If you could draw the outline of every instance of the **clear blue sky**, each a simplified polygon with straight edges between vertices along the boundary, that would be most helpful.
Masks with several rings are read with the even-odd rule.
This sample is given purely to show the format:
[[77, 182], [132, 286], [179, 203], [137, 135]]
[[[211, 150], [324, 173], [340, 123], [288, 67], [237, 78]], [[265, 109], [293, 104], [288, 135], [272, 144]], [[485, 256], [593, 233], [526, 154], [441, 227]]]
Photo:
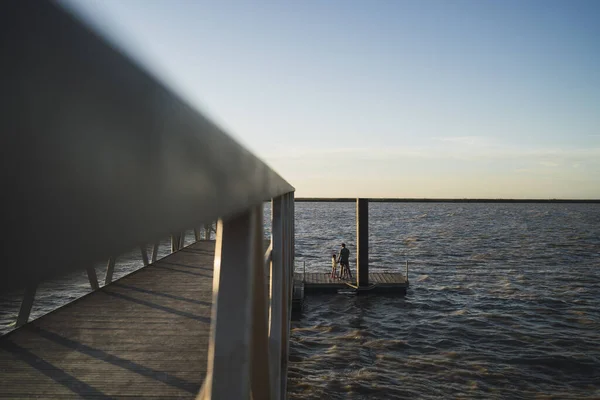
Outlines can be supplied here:
[[506, 0], [235, 1], [147, 0], [65, 0], [127, 51], [285, 177], [297, 190], [296, 196], [571, 198], [600, 198], [600, 1]]

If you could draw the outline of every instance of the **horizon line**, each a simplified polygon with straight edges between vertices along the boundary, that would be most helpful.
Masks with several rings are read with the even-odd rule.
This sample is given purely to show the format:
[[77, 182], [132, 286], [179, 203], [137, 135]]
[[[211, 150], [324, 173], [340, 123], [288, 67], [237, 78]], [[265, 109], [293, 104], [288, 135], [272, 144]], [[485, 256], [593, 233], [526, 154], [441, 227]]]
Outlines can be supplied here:
[[[537, 199], [533, 198], [529, 199], [516, 199], [494, 198], [375, 198], [371, 198], [365, 197], [371, 202], [386, 202], [390, 203], [411, 202], [432, 202], [455, 203], [579, 203], [600, 204], [600, 199]], [[294, 202], [355, 202], [359, 198], [341, 197], [297, 197]]]

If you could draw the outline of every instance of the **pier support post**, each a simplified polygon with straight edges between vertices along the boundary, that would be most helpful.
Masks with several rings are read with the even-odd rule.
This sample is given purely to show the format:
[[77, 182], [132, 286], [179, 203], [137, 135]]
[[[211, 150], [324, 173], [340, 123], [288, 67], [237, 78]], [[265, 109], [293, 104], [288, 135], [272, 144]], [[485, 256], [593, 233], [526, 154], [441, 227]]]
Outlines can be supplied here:
[[367, 287], [369, 283], [368, 280], [368, 249], [369, 245], [368, 240], [368, 199], [362, 198], [358, 198], [356, 203], [357, 249], [357, 269], [356, 274], [358, 287]]

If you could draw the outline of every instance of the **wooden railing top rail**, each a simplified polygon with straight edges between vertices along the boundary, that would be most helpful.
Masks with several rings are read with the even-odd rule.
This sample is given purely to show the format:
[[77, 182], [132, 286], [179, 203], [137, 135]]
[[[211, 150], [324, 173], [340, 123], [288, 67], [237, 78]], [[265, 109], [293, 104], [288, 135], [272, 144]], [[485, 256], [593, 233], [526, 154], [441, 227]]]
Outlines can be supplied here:
[[3, 193], [2, 225], [8, 236], [2, 242], [3, 258], [0, 283], [0, 292], [24, 286], [29, 281], [46, 279], [75, 269], [86, 268], [91, 263], [189, 227], [236, 214], [295, 189], [264, 163], [125, 55], [118, 51], [74, 16], [53, 2], [41, 0], [0, 2], [0, 54], [3, 61], [0, 70], [3, 104], [0, 108], [0, 127], [3, 137], [2, 175]]

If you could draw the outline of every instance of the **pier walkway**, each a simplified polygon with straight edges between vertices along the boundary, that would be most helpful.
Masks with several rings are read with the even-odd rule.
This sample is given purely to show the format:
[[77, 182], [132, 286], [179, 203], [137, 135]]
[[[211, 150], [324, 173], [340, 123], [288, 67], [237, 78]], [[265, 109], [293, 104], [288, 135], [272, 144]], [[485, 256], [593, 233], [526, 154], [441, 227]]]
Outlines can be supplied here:
[[[0, 219], [9, 236], [0, 243], [3, 258], [0, 267], [0, 296], [24, 293], [15, 324], [17, 329], [0, 339], [0, 398], [108, 398], [285, 399], [292, 299], [294, 252], [294, 187], [128, 54], [123, 44], [109, 39], [74, 8], [66, 4], [44, 0], [0, 1], [0, 53], [5, 62], [0, 77], [4, 97], [12, 100], [0, 109], [3, 137], [3, 206]], [[47, 282], [86, 270], [92, 293], [37, 320], [29, 319], [38, 289]], [[111, 284], [116, 258], [139, 247], [145, 268]], [[216, 222], [215, 243], [199, 243], [183, 249], [185, 233], [193, 229], [198, 241], [201, 228]], [[264, 252], [264, 202], [271, 202], [270, 247]], [[155, 263], [160, 242], [170, 236], [172, 255]], [[107, 261], [105, 287], [100, 288], [95, 264]]]
[[46, 399], [99, 398], [195, 399], [206, 375], [208, 344], [210, 335], [215, 241], [202, 240], [189, 246], [85, 296], [34, 321], [11, 333], [0, 338], [0, 398], [21, 399], [42, 398]]

